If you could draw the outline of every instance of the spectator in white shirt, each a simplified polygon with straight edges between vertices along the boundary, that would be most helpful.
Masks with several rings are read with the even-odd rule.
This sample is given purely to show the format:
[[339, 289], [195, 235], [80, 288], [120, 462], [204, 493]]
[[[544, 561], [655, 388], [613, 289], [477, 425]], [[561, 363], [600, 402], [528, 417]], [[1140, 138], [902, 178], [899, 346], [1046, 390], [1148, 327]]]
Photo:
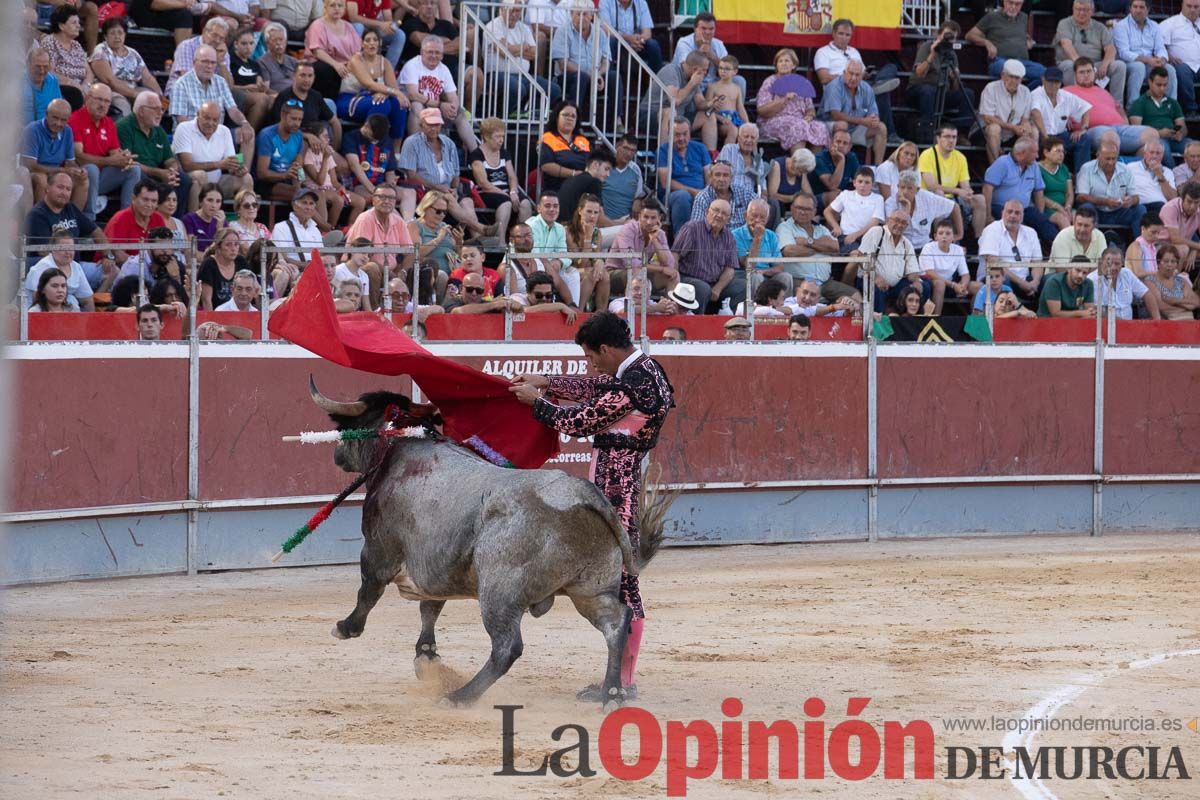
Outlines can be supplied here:
[[871, 228], [884, 223], [885, 215], [883, 198], [872, 191], [874, 183], [872, 169], [863, 166], [854, 175], [854, 189], [843, 190], [823, 212], [832, 234], [838, 238], [841, 253], [845, 254], [855, 249], [865, 233]]
[[1090, 103], [1073, 93], [1061, 91], [1063, 80], [1063, 73], [1057, 66], [1045, 69], [1041, 85], [1030, 93], [1030, 119], [1037, 131], [1039, 139], [1043, 141], [1050, 137], [1056, 137], [1063, 142], [1065, 162], [1073, 164], [1072, 171], [1077, 171], [1088, 158], [1089, 153], [1086, 144], [1079, 146], [1089, 125]]
[[921, 182], [920, 174], [913, 169], [900, 174], [897, 184], [897, 191], [885, 202], [885, 213], [889, 214], [897, 208], [902, 208], [910, 214], [910, 222], [905, 234], [916, 250], [923, 247], [933, 239], [933, 226], [938, 220], [947, 219], [951, 224], [954, 232], [953, 240], [962, 239], [963, 231], [962, 216], [958, 204], [949, 198], [920, 188]]
[[188, 210], [195, 211], [199, 206], [201, 188], [210, 183], [217, 184], [224, 198], [230, 198], [243, 190], [253, 191], [253, 177], [244, 165], [244, 157], [240, 160], [229, 127], [221, 124], [221, 111], [218, 104], [212, 101], [201, 104], [195, 118], [177, 125], [171, 142], [173, 151], [190, 179]]
[[1182, 0], [1181, 13], [1170, 17], [1159, 25], [1159, 32], [1168, 55], [1169, 62], [1173, 65], [1177, 78], [1178, 99], [1187, 117], [1195, 116], [1200, 110], [1197, 105], [1195, 90], [1196, 77], [1200, 70], [1200, 28], [1197, 21], [1200, 17], [1200, 0]]
[[1030, 268], [1022, 263], [1039, 262], [1044, 258], [1041, 243], [1034, 229], [1022, 224], [1024, 209], [1020, 201], [1013, 199], [1004, 204], [1000, 218], [987, 226], [979, 240], [979, 251], [980, 259], [972, 291], [977, 291], [984, 283], [987, 266], [994, 264], [1005, 264], [1007, 283], [1012, 286], [1016, 293], [1026, 299], [1031, 299], [1037, 296], [1044, 270], [1042, 267]]
[[970, 292], [969, 272], [966, 262], [964, 249], [953, 241], [955, 232], [953, 224], [948, 219], [941, 219], [935, 225], [935, 239], [922, 246], [918, 260], [924, 278], [932, 282], [932, 291], [931, 298], [934, 304], [934, 315], [941, 315], [945, 297], [948, 291], [952, 297], [969, 300]]
[[1108, 247], [1103, 253], [1099, 262], [1099, 269], [1090, 273], [1087, 278], [1093, 283], [1096, 302], [1101, 309], [1111, 308], [1118, 319], [1129, 320], [1133, 318], [1133, 307], [1136, 303], [1143, 304], [1150, 319], [1162, 319], [1155, 293], [1150, 292], [1148, 288], [1129, 268], [1124, 266], [1120, 248]]
[[257, 310], [256, 303], [259, 292], [258, 279], [252, 271], [243, 269], [236, 272], [233, 278], [231, 289], [231, 299], [215, 308], [219, 312], [237, 311], [244, 312]]
[[1174, 173], [1163, 164], [1164, 149], [1160, 141], [1151, 141], [1144, 145], [1140, 152], [1142, 159], [1128, 165], [1133, 179], [1132, 192], [1137, 195], [1142, 205], [1150, 212], [1158, 213], [1166, 202], [1177, 197]]
[[1022, 83], [1026, 71], [1024, 66], [1018, 59], [1008, 59], [1003, 66], [1000, 79], [987, 84], [981, 94], [979, 113], [983, 120], [987, 154], [990, 163], [1000, 157], [1002, 143], [1010, 139], [1036, 135], [1034, 127], [1030, 120], [1031, 108], [1031, 94], [1029, 88]]
[[274, 278], [276, 298], [284, 297], [309, 262], [311, 249], [323, 247], [323, 237], [315, 219], [318, 196], [316, 191], [308, 187], [300, 187], [292, 200], [292, 211], [286, 219], [276, 224], [272, 230], [271, 241], [278, 247], [300, 247], [303, 251], [281, 252], [278, 264], [281, 268]]
[[[875, 287], [873, 309], [877, 314], [886, 311], [886, 303], [898, 300], [902, 291], [911, 285], [921, 294], [922, 303], [930, 298], [931, 284], [922, 278], [917, 257], [911, 243], [903, 235], [909, 223], [908, 214], [902, 209], [898, 209], [888, 216], [884, 225], [872, 228], [863, 237], [861, 244], [853, 254], [869, 256], [874, 266], [873, 275], [868, 274], [863, 277], [864, 291], [867, 281], [873, 278]], [[857, 262], [847, 266], [844, 280], [849, 283], [857, 272]]]

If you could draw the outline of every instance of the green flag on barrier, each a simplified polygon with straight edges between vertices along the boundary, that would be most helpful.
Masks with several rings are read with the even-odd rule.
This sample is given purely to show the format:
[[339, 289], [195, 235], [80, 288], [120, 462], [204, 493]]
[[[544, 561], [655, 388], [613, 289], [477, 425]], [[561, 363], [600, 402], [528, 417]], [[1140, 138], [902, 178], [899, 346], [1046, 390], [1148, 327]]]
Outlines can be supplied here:
[[949, 316], [931, 317], [921, 316], [891, 317], [885, 316], [874, 323], [873, 333], [877, 340], [906, 341], [942, 343], [960, 341], [974, 341], [989, 342], [993, 340], [985, 316], [953, 317]]

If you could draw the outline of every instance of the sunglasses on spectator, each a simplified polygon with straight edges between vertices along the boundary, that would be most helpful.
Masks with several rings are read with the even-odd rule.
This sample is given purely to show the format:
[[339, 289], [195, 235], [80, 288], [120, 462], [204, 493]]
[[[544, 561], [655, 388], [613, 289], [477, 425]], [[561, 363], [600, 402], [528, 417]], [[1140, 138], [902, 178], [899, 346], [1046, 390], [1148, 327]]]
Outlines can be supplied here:
[[291, 108], [303, 108], [304, 106], [303, 102], [299, 100], [294, 98], [290, 98], [285, 102], [284, 106]]
[[431, 207], [430, 210], [439, 215], [445, 215], [447, 212], [447, 207]]
[[550, 292], [541, 293], [543, 292], [533, 292], [532, 294], [533, 298], [540, 300], [547, 300], [552, 299], [554, 293]]
[[1015, 261], [1021, 261], [1021, 255], [1017, 246], [1014, 245], [1012, 248], [1012, 251]]
[[255, 208], [259, 206], [259, 202], [255, 200], [249, 200], [242, 203], [241, 206], [243, 208]]
[[478, 294], [482, 295], [485, 291], [483, 287], [478, 287], [468, 286], [463, 288], [464, 293], [473, 294]]

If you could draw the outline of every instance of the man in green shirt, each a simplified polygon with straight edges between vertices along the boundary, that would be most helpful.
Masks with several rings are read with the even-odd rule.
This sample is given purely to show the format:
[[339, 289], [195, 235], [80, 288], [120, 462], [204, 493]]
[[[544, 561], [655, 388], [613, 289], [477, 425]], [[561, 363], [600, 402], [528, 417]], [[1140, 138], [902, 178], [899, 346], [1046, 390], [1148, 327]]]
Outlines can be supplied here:
[[[152, 92], [141, 92], [134, 101], [133, 114], [125, 116], [117, 122], [116, 128], [121, 147], [132, 152], [144, 175], [169, 186], [177, 188], [177, 197], [184, 198], [188, 196], [187, 178], [174, 155], [168, 137], [161, 125], [164, 110], [160, 96]], [[186, 210], [186, 203], [180, 203], [181, 209]]]
[[1047, 278], [1042, 288], [1038, 312], [1038, 317], [1073, 318], [1094, 318], [1096, 314], [1094, 286], [1086, 277], [1088, 260], [1086, 256], [1080, 256], [1071, 260], [1081, 262], [1079, 266], [1072, 266], [1064, 271], [1058, 271]]
[[1166, 67], [1155, 67], [1150, 70], [1147, 85], [1149, 90], [1132, 103], [1129, 110], [1129, 120], [1131, 125], [1144, 125], [1154, 128], [1159, 133], [1164, 149], [1169, 156], [1164, 160], [1168, 167], [1174, 165], [1173, 155], [1183, 155], [1187, 141], [1187, 129], [1182, 108], [1178, 101], [1167, 96], [1168, 73]]

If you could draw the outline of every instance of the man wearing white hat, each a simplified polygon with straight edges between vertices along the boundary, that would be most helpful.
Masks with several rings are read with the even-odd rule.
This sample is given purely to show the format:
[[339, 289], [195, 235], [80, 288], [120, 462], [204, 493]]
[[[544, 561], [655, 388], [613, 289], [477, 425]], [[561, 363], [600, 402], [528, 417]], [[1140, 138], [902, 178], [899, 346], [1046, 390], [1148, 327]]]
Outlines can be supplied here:
[[640, 314], [641, 303], [645, 302], [647, 315], [693, 315], [699, 307], [694, 287], [689, 284], [680, 283], [660, 297], [646, 296], [644, 279], [636, 274], [627, 283], [626, 296], [613, 298], [610, 302], [608, 311], [624, 316], [626, 311], [627, 300], [632, 300], [634, 314]]
[[1000, 157], [1002, 143], [1010, 139], [1025, 136], [1033, 137], [1036, 142], [1037, 133], [1030, 119], [1032, 106], [1030, 89], [1021, 83], [1026, 73], [1024, 65], [1018, 59], [1008, 59], [1003, 66], [1000, 79], [987, 84], [981, 94], [980, 113], [983, 120], [987, 154], [990, 163]]

